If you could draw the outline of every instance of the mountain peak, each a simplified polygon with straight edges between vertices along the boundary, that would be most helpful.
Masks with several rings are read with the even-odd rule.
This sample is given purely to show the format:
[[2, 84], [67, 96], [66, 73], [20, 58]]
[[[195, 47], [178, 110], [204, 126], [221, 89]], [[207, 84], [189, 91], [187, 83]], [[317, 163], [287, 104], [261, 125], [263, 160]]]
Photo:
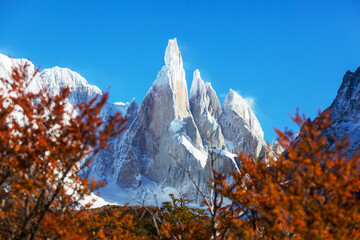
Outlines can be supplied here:
[[240, 96], [238, 97], [242, 98], [239, 94], [230, 88], [229, 92], [227, 96], [234, 98], [232, 97], [236, 96]]
[[232, 111], [245, 120], [250, 127], [255, 131], [257, 135], [263, 138], [263, 132], [261, 126], [253, 112], [251, 108], [246, 99], [245, 99], [241, 96], [235, 91], [231, 89], [230, 90], [224, 101], [223, 106], [223, 111], [227, 112], [231, 112]]
[[203, 91], [205, 86], [205, 82], [202, 79], [200, 75], [200, 71], [197, 69], [196, 69], [193, 74], [193, 79], [190, 91], [190, 97], [193, 97], [197, 95], [195, 94], [201, 94]]
[[360, 66], [355, 70], [354, 74], [356, 75], [360, 75]]
[[43, 70], [39, 76], [42, 82], [40, 85], [46, 86], [51, 90], [52, 94], [59, 94], [61, 88], [69, 87], [71, 92], [76, 92], [78, 95], [83, 94], [82, 98], [77, 100], [84, 101], [89, 97], [89, 99], [97, 95], [102, 95], [102, 91], [98, 87], [94, 85], [90, 85], [82, 76], [75, 72], [67, 68], [62, 68], [57, 66], [52, 68]]
[[[231, 89], [230, 89], [228, 94], [227, 95], [223, 104], [223, 108], [230, 108], [239, 113], [246, 111], [246, 112], [250, 110], [251, 111], [250, 107], [246, 100], [242, 97], [235, 91]], [[238, 114], [242, 116], [245, 114]]]
[[201, 79], [200, 73], [199, 69], [196, 69], [193, 74], [194, 79], [196, 77]]
[[187, 86], [185, 76], [185, 71], [183, 65], [181, 54], [177, 44], [176, 38], [169, 40], [165, 52], [164, 60], [166, 64], [162, 68], [158, 73], [157, 77], [148, 93], [160, 88], [161, 88], [165, 91], [169, 90], [173, 92], [174, 98], [180, 100], [181, 104], [188, 107], [188, 103], [186, 103], [188, 100]]
[[167, 48], [166, 49], [164, 58], [165, 64], [167, 67], [176, 66], [181, 69], [183, 68], [183, 64], [181, 55], [180, 51], [178, 47], [176, 38], [172, 39], [171, 38], [168, 42]]

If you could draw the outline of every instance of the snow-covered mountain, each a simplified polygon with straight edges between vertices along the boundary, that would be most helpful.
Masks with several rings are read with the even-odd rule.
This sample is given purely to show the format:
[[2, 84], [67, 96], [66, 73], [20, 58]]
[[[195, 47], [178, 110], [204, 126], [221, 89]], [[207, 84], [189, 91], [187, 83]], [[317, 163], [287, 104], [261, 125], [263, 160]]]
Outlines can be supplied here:
[[[88, 84], [86, 80], [77, 73], [66, 68], [53, 67], [53, 68], [44, 70], [35, 76], [30, 85], [28, 90], [33, 92], [37, 92], [41, 89], [48, 89], [49, 93], [53, 95], [59, 94], [59, 93], [62, 88], [69, 87], [70, 91], [69, 102], [72, 104], [77, 104], [89, 100], [95, 96], [102, 94], [101, 90], [97, 87], [93, 85]], [[10, 58], [4, 55], [0, 54], [0, 77], [4, 77], [9, 78], [11, 71], [13, 67], [28, 65], [28, 74], [31, 75], [34, 73], [35, 69], [33, 64], [29, 60], [23, 59], [18, 59]]]
[[324, 135], [325, 135], [331, 144], [334, 135], [337, 139], [341, 139], [345, 134], [349, 134], [349, 139], [351, 142], [351, 150], [354, 150], [356, 148], [360, 148], [360, 66], [355, 72], [347, 71], [343, 77], [343, 81], [337, 93], [337, 95], [330, 107], [327, 109], [331, 111], [330, 118], [333, 123], [331, 127], [330, 127], [324, 131]]
[[[216, 169], [223, 173], [234, 171], [239, 163], [234, 152], [245, 152], [261, 158], [267, 151], [267, 145], [264, 140], [261, 126], [246, 100], [231, 89], [222, 106], [221, 105], [214, 89], [202, 79], [198, 69], [194, 73], [189, 96], [181, 54], [175, 38], [168, 42], [164, 58], [165, 63], [140, 105], [133, 100], [129, 103], [121, 103], [107, 104], [101, 113], [104, 120], [119, 110], [128, 118], [127, 129], [121, 136], [112, 138], [108, 147], [97, 155], [90, 167], [82, 169], [81, 175], [95, 178], [108, 184], [106, 188], [99, 190], [107, 202], [120, 202], [124, 199], [128, 201], [130, 197], [123, 197], [125, 192], [142, 194], [150, 189], [156, 193], [160, 199], [169, 193], [180, 192], [188, 194], [188, 198], [200, 199], [197, 190], [183, 168], [189, 170], [197, 183], [205, 192], [209, 191], [207, 183], [211, 174], [210, 159], [214, 158]], [[30, 91], [36, 91], [41, 88], [46, 88], [53, 94], [57, 94], [62, 87], [69, 86], [71, 91], [68, 103], [77, 104], [83, 101], [87, 101], [101, 92], [96, 86], [89, 85], [80, 75], [66, 68], [55, 67], [41, 71], [32, 83]], [[26, 63], [30, 65], [31, 72], [34, 67], [30, 61], [22, 59], [13, 59], [0, 54], [0, 76], [7, 77], [13, 66]]]

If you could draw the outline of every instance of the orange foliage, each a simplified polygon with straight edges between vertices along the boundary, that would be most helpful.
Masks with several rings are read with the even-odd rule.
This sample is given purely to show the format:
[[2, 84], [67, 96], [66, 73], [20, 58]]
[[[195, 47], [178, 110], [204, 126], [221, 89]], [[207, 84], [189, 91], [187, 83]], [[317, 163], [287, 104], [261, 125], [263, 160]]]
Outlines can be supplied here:
[[126, 121], [118, 114], [105, 123], [99, 116], [101, 109], [107, 101], [107, 94], [88, 103], [83, 103], [70, 110], [66, 100], [69, 95], [69, 89], [64, 89], [58, 96], [50, 96], [46, 90], [35, 93], [25, 91], [33, 77], [27, 75], [27, 65], [14, 68], [10, 79], [0, 79], [0, 111], [0, 239], [144, 239], [151, 238], [174, 239], [209, 238], [210, 234], [214, 238], [235, 239], [360, 239], [360, 206], [359, 202], [360, 174], [360, 154], [356, 151], [350, 154], [347, 150], [350, 144], [346, 138], [340, 140], [335, 139], [331, 146], [322, 134], [323, 130], [331, 125], [328, 112], [323, 113], [313, 122], [298, 114], [292, 119], [303, 128], [297, 137], [290, 131], [277, 131], [279, 143], [286, 149], [285, 153], [277, 158], [259, 162], [251, 156], [239, 154], [242, 164], [240, 172], [232, 173], [234, 182], [226, 183], [224, 175], [216, 173], [213, 186], [218, 193], [231, 200], [233, 204], [221, 208], [214, 218], [215, 223], [211, 228], [208, 217], [199, 212], [192, 212], [190, 208], [177, 204], [177, 199], [173, 198], [173, 202], [164, 203], [163, 208], [144, 207], [148, 213], [146, 219], [144, 214], [134, 220], [135, 214], [126, 214], [126, 210], [116, 211], [110, 207], [99, 210], [74, 210], [75, 203], [101, 184], [92, 180], [90, 185], [87, 179], [82, 179], [77, 175], [81, 162], [89, 166], [94, 155], [107, 145], [107, 140], [110, 136], [120, 134]]
[[191, 208], [186, 205], [186, 200], [180, 196], [176, 197], [174, 194], [170, 194], [171, 201], [163, 202], [162, 207], [153, 212], [158, 216], [159, 224], [158, 222], [159, 227], [158, 234], [159, 237], [165, 239], [200, 239], [210, 239], [211, 233], [210, 223], [209, 218], [205, 213], [205, 209]]
[[104, 122], [99, 115], [108, 98], [108, 93], [98, 99], [94, 98], [88, 103], [84, 102], [74, 108], [70, 107], [66, 100], [70, 93], [68, 88], [62, 90], [60, 94], [52, 97], [45, 89], [37, 93], [33, 93], [26, 90], [37, 73], [29, 77], [26, 65], [13, 69], [10, 79], [0, 79], [0, 214], [0, 239], [84, 239], [92, 237], [103, 239], [107, 231], [105, 227], [115, 222], [120, 228], [112, 231], [116, 239], [116, 235], [127, 239], [130, 233], [127, 227], [120, 227], [132, 220], [124, 217], [109, 217], [98, 219], [87, 211], [73, 209], [74, 203], [91, 193], [92, 189], [97, 187], [101, 183], [94, 182], [89, 185], [87, 179], [82, 179], [77, 175], [81, 161], [89, 165], [94, 155], [107, 145], [107, 139], [111, 136], [120, 134], [124, 129], [125, 120], [118, 114]]
[[360, 239], [360, 206], [358, 198], [360, 183], [360, 156], [357, 151], [350, 155], [348, 151], [349, 141], [345, 138], [340, 141], [334, 139], [335, 143], [330, 147], [321, 131], [331, 125], [328, 112], [324, 112], [313, 122], [298, 114], [292, 119], [302, 128], [298, 136], [294, 139], [294, 134], [290, 131], [281, 132], [277, 130], [280, 144], [287, 149], [283, 156], [264, 162], [258, 162], [250, 156], [239, 155], [243, 165], [240, 173], [233, 173], [234, 182], [230, 184], [225, 182], [225, 177], [219, 173], [217, 182], [220, 186], [216, 190], [223, 195], [231, 199], [233, 203], [232, 207], [224, 207], [219, 219], [220, 229], [228, 231], [227, 238], [234, 239]]

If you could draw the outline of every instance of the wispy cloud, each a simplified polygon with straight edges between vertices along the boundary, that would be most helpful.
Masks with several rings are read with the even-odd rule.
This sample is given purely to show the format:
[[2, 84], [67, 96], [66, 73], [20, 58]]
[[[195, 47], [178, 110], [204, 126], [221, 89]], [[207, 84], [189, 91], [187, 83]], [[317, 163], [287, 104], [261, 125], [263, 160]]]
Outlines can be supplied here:
[[237, 93], [243, 98], [245, 99], [248, 104], [251, 108], [255, 115], [256, 114], [257, 114], [256, 106], [255, 105], [256, 101], [255, 97], [249, 96], [245, 96], [247, 95], [242, 94], [240, 90], [233, 90]]
[[[257, 112], [256, 103], [256, 98], [252, 96], [247, 96], [243, 94], [242, 95], [240, 90], [233, 90], [243, 98], [245, 99], [248, 104], [251, 108], [254, 113], [255, 114], [259, 113]], [[220, 99], [224, 100], [228, 93], [225, 93], [223, 92], [218, 95], [219, 99]]]
[[246, 97], [245, 99], [249, 105], [252, 109], [254, 112], [255, 106], [255, 98], [253, 97]]

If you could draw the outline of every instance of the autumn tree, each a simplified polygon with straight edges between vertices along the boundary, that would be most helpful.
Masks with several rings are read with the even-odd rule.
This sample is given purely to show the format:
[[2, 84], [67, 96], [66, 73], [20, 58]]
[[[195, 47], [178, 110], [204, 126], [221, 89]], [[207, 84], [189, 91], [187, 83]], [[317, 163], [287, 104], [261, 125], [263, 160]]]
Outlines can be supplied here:
[[178, 239], [209, 239], [211, 235], [210, 227], [210, 223], [209, 219], [205, 213], [205, 209], [193, 208], [187, 206], [188, 199], [184, 198], [184, 196], [177, 196], [174, 194], [170, 194], [171, 201], [167, 201], [162, 203], [161, 209], [159, 210], [163, 212], [164, 220], [167, 220], [168, 229], [164, 228], [163, 231], [166, 235], [170, 236], [169, 232], [176, 233], [173, 235], [178, 236]]
[[190, 201], [182, 194], [177, 195], [173, 194], [169, 194], [171, 201], [165, 201], [159, 207], [156, 196], [154, 194], [154, 199], [156, 203], [155, 206], [149, 206], [145, 205], [146, 198], [142, 202], [135, 198], [133, 199], [142, 205], [142, 213], [138, 223], [137, 226], [144, 236], [148, 237], [151, 239], [172, 239], [176, 240], [197, 239], [210, 239], [211, 235], [211, 226], [210, 219], [205, 212], [205, 209], [195, 208], [190, 207], [186, 204]]
[[[231, 204], [221, 207], [215, 197], [207, 206], [210, 217], [203, 217], [200, 222], [191, 220], [190, 208], [183, 208], [181, 201], [172, 195], [172, 201], [164, 202], [161, 208], [154, 208], [143, 206], [152, 219], [152, 237], [162, 239], [333, 239], [360, 239], [360, 207], [359, 203], [360, 173], [360, 155], [358, 150], [349, 152], [350, 143], [346, 137], [340, 140], [335, 138], [330, 142], [323, 134], [324, 130], [332, 125], [329, 120], [330, 112], [322, 112], [313, 122], [298, 114], [292, 119], [302, 128], [297, 135], [288, 130], [284, 132], [277, 130], [279, 144], [286, 149], [284, 153], [276, 158], [270, 154], [259, 160], [249, 155], [239, 154], [241, 165], [237, 172], [231, 173], [232, 181], [227, 183], [228, 176], [218, 173], [212, 168], [214, 173], [212, 181], [209, 185], [219, 194], [221, 203], [223, 198], [230, 200]], [[204, 203], [209, 203], [205, 196]], [[190, 175], [189, 171], [182, 167]], [[211, 208], [216, 204], [217, 208]], [[213, 209], [217, 211], [212, 214]]]
[[[122, 236], [126, 239], [131, 233], [131, 219], [114, 218], [109, 217], [98, 219], [90, 211], [73, 209], [74, 203], [91, 194], [91, 190], [99, 186], [98, 182], [80, 178], [78, 172], [81, 164], [89, 165], [94, 155], [107, 146], [107, 139], [111, 136], [120, 134], [124, 128], [125, 119], [118, 113], [105, 122], [99, 115], [108, 98], [108, 93], [73, 107], [66, 101], [70, 93], [68, 88], [63, 89], [59, 95], [51, 96], [46, 89], [35, 92], [31, 92], [27, 90], [30, 83], [36, 76], [37, 70], [33, 75], [29, 75], [28, 66], [24, 65], [13, 69], [10, 78], [0, 78], [0, 239], [72, 239], [105, 238], [106, 232], [109, 236], [109, 231], [115, 236]], [[105, 227], [116, 224], [118, 229]]]
[[[90, 195], [92, 190], [98, 187], [101, 183], [79, 177], [78, 172], [81, 166], [89, 165], [95, 154], [107, 146], [107, 139], [111, 136], [120, 134], [126, 120], [117, 114], [104, 123], [99, 114], [107, 99], [107, 93], [99, 98], [73, 106], [68, 103], [69, 89], [63, 89], [59, 95], [51, 96], [46, 89], [35, 92], [27, 91], [29, 85], [38, 72], [30, 76], [26, 65], [14, 68], [9, 79], [0, 78], [0, 239], [145, 239], [149, 238], [172, 239], [360, 239], [360, 207], [359, 203], [360, 181], [360, 155], [358, 151], [349, 153], [350, 142], [345, 137], [339, 140], [334, 138], [330, 144], [323, 134], [323, 130], [330, 126], [329, 112], [323, 112], [313, 121], [307, 120], [305, 116], [296, 115], [293, 119], [302, 128], [296, 137], [293, 132], [276, 130], [279, 143], [287, 150], [276, 159], [270, 156], [260, 161], [249, 155], [239, 154], [241, 168], [231, 174], [233, 181], [227, 182], [228, 177], [213, 170], [212, 181], [209, 186], [215, 191], [211, 201], [204, 199], [211, 217], [205, 216], [202, 210], [189, 208], [181, 199], [172, 194], [170, 202], [165, 202], [160, 206], [142, 206], [142, 214], [138, 215], [126, 208], [107, 207], [96, 210], [87, 209], [91, 204], [80, 209], [75, 209], [76, 203], [85, 196]], [[222, 207], [224, 197], [229, 199], [233, 204]]]
[[221, 230], [228, 229], [226, 239], [360, 239], [360, 207], [358, 196], [360, 185], [360, 156], [358, 151], [350, 155], [348, 149], [351, 143], [345, 138], [340, 140], [334, 139], [334, 143], [330, 145], [326, 138], [322, 134], [323, 130], [331, 125], [329, 118], [329, 112], [323, 112], [314, 121], [306, 120], [305, 116], [296, 115], [293, 119], [302, 128], [296, 138], [292, 132], [276, 130], [280, 144], [286, 149], [285, 153], [277, 158], [259, 162], [251, 156], [239, 154], [242, 164], [240, 172], [232, 173], [234, 181], [230, 183], [226, 183], [224, 175], [219, 174], [216, 181], [219, 186], [216, 190], [233, 202], [233, 206], [224, 207], [218, 219]]

